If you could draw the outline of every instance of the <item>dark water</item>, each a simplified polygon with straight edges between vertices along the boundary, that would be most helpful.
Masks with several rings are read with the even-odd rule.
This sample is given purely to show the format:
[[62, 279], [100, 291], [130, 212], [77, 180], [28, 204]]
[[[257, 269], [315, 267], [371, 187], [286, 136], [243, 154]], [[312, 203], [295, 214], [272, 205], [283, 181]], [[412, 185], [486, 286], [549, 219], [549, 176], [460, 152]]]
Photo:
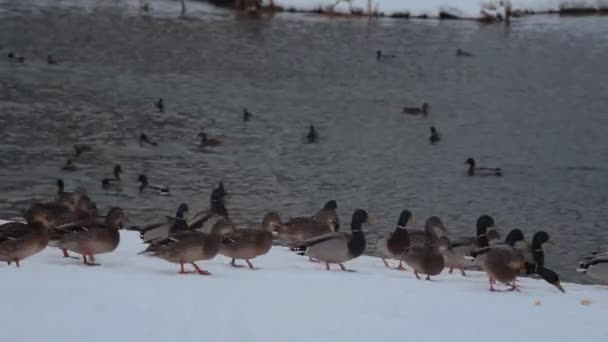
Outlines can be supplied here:
[[[0, 217], [12, 217], [32, 199], [50, 198], [55, 192], [54, 180], [62, 176], [70, 189], [84, 185], [101, 206], [120, 205], [128, 209], [134, 222], [146, 222], [173, 212], [182, 200], [195, 209], [206, 208], [211, 187], [221, 179], [235, 195], [228, 208], [238, 223], [257, 222], [266, 210], [277, 209], [284, 217], [312, 213], [328, 199], [338, 199], [343, 222], [349, 221], [353, 208], [366, 208], [376, 220], [367, 230], [370, 241], [392, 230], [401, 209], [410, 208], [420, 226], [426, 217], [439, 214], [454, 233], [473, 234], [476, 218], [484, 212], [494, 216], [503, 232], [519, 227], [530, 237], [535, 230], [547, 230], [557, 244], [548, 250], [547, 262], [569, 280], [583, 280], [574, 271], [579, 255], [608, 241], [608, 136], [608, 81], [608, 20], [601, 17], [564, 18], [541, 16], [519, 19], [508, 30], [499, 25], [484, 26], [466, 21], [441, 21], [341, 19], [287, 14], [253, 20], [198, 4], [190, 5], [191, 19], [177, 20], [177, 3], [155, 1], [156, 11], [153, 17], [139, 17], [133, 2], [41, 1], [0, 1], [0, 57], [12, 49], [28, 58], [23, 66], [0, 61]], [[93, 143], [96, 152], [82, 157], [77, 173], [63, 173], [58, 170], [71, 151], [72, 143]], [[470, 155], [486, 166], [500, 166], [506, 171], [503, 178], [467, 178], [464, 162]], [[153, 183], [164, 183], [172, 189], [172, 196], [138, 195], [135, 177], [144, 171]], [[123, 165], [125, 180], [121, 191], [103, 191], [99, 180], [110, 175], [115, 162]], [[223, 139], [224, 145], [206, 153], [198, 149], [196, 135], [202, 130]], [[406, 117], [399, 112], [403, 105], [416, 105], [428, 100], [433, 110], [428, 118]], [[302, 144], [309, 123], [317, 125], [322, 138], [318, 145]], [[140, 147], [135, 139], [143, 130], [160, 143], [158, 148]], [[428, 143], [428, 126], [436, 125], [444, 139], [437, 147]], [[373, 53], [378, 47], [398, 56], [395, 60], [377, 63]], [[166, 113], [158, 113], [152, 103], [157, 96], [166, 99]], [[253, 111], [254, 119], [247, 124], [240, 121], [243, 106]], [[476, 53], [474, 58], [456, 58], [457, 47]], [[48, 67], [45, 55], [52, 53], [61, 64]]]

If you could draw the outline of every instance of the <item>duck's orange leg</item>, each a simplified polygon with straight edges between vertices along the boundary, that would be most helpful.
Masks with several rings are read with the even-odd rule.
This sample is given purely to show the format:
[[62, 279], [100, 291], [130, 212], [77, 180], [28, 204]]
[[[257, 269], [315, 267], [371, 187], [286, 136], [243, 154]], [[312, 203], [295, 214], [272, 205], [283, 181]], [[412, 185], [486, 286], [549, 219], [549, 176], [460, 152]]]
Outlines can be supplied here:
[[403, 265], [402, 260], [399, 260], [399, 264], [398, 267], [394, 268], [397, 270], [403, 270], [403, 271], [407, 270]]
[[211, 275], [211, 273], [198, 267], [198, 265], [197, 265], [193, 262], [192, 264], [198, 273], [198, 274], [205, 275]]

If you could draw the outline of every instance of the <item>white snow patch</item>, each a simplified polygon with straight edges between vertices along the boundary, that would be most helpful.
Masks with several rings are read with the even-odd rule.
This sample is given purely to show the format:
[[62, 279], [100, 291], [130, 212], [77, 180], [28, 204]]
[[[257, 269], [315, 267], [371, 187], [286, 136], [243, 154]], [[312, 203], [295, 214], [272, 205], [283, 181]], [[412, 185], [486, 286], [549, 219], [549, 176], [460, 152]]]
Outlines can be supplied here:
[[432, 282], [415, 279], [412, 273], [386, 269], [377, 257], [361, 257], [345, 264], [358, 272], [324, 271], [323, 265], [311, 263], [281, 247], [273, 248], [270, 253], [253, 261], [259, 270], [231, 268], [223, 256], [198, 265], [212, 272], [212, 276], [178, 275], [178, 266], [159, 259], [135, 255], [144, 248], [135, 232], [122, 232], [120, 245], [115, 252], [97, 257], [102, 266], [88, 267], [75, 260], [62, 258], [59, 250], [50, 248], [22, 262], [21, 268], [0, 264], [1, 289], [3, 297], [0, 312], [3, 341], [20, 341], [104, 342], [111, 341], [239, 341], [382, 341], [395, 340], [432, 341], [486, 339], [496, 342], [531, 341], [606, 341], [605, 315], [608, 302], [608, 288], [564, 283], [567, 293], [563, 294], [544, 281], [521, 278], [522, 292], [492, 293], [488, 291], [485, 274], [471, 271], [468, 277], [443, 273]]

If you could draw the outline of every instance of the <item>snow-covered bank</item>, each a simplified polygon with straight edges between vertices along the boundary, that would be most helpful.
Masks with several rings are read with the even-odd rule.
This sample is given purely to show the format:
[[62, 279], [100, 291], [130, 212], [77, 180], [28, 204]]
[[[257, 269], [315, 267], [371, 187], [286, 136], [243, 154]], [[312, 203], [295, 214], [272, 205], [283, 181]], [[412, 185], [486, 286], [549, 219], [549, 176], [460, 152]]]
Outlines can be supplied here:
[[263, 6], [274, 6], [280, 10], [300, 12], [316, 12], [349, 15], [370, 15], [401, 17], [447, 18], [470, 19], [482, 19], [491, 16], [502, 15], [504, 19], [505, 8], [510, 2], [511, 12], [515, 15], [542, 13], [560, 13], [599, 12], [608, 11], [608, 0], [512, 0], [508, 1], [494, 0], [262, 0]]
[[254, 260], [258, 270], [230, 268], [227, 259], [220, 257], [198, 264], [212, 272], [211, 276], [177, 275], [179, 267], [157, 259], [135, 255], [144, 248], [135, 232], [123, 232], [121, 244], [113, 254], [98, 256], [99, 267], [85, 267], [77, 260], [60, 258], [60, 251], [50, 248], [22, 262], [22, 268], [0, 264], [3, 294], [0, 316], [3, 336], [11, 341], [109, 341], [113, 340], [156, 341], [382, 341], [395, 339], [424, 341], [486, 339], [494, 341], [534, 340], [568, 341], [602, 341], [608, 338], [604, 317], [608, 303], [608, 288], [563, 283], [567, 292], [563, 294], [546, 282], [530, 279], [521, 279], [522, 292], [490, 293], [485, 275], [479, 272], [470, 272], [470, 276], [440, 274], [433, 282], [417, 280], [412, 273], [385, 269], [379, 258], [362, 257], [346, 264], [359, 272], [324, 271], [322, 265], [311, 263], [305, 258], [294, 255], [284, 248], [274, 247], [268, 255]]

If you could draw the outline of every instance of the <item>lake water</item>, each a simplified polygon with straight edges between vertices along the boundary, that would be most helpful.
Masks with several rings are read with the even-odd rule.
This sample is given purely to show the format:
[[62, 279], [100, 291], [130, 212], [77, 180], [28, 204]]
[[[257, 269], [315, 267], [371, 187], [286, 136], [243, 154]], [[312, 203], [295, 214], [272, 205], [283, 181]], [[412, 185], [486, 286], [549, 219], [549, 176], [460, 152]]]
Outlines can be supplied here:
[[[337, 199], [343, 222], [348, 222], [354, 208], [366, 208], [375, 222], [366, 228], [371, 254], [376, 237], [391, 232], [402, 209], [411, 209], [419, 227], [430, 214], [442, 217], [452, 232], [473, 235], [476, 218], [485, 213], [492, 215], [503, 232], [520, 227], [530, 239], [534, 231], [547, 230], [556, 244], [547, 249], [547, 264], [570, 281], [585, 281], [575, 271], [578, 256], [608, 242], [608, 81], [608, 19], [601, 17], [534, 16], [515, 20], [510, 28], [465, 21], [336, 18], [289, 14], [252, 18], [192, 2], [189, 19], [176, 19], [180, 7], [174, 2], [156, 1], [154, 16], [141, 17], [131, 1], [0, 1], [0, 217], [13, 217], [33, 199], [50, 199], [56, 191], [55, 179], [64, 178], [68, 191], [83, 185], [102, 209], [115, 204], [127, 209], [134, 224], [149, 222], [174, 212], [179, 203], [187, 202], [194, 211], [207, 207], [210, 190], [221, 179], [234, 196], [228, 207], [235, 220], [243, 225], [260, 221], [265, 211], [273, 209], [287, 217], [314, 213], [327, 199]], [[505, 171], [502, 178], [466, 177], [466, 158], [475, 156], [480, 166], [500, 166]], [[59, 171], [75, 143], [91, 143], [95, 150], [78, 160], [79, 171], [68, 173]], [[137, 194], [136, 175], [145, 172], [152, 183], [168, 184], [173, 194], [165, 198], [151, 193]], [[103, 191], [100, 179], [110, 176], [116, 162], [125, 170], [122, 191]], [[404, 106], [416, 106], [429, 101], [432, 110], [428, 118], [405, 116], [399, 110]], [[199, 148], [197, 134], [202, 130], [223, 140], [222, 146], [204, 151]], [[322, 141], [312, 145], [302, 143], [310, 123], [317, 127]], [[139, 146], [137, 136], [144, 131], [160, 144], [156, 148]], [[10, 64], [5, 57], [11, 49], [27, 57], [25, 65]], [[444, 139], [435, 147], [428, 143], [430, 125], [436, 126]], [[394, 59], [376, 62], [375, 49], [398, 56]], [[159, 97], [165, 98], [165, 112], [159, 114], [152, 103]], [[241, 121], [243, 106], [255, 115], [248, 124]], [[457, 58], [457, 47], [475, 53], [473, 58]], [[46, 65], [48, 53], [59, 61], [59, 65]]]

